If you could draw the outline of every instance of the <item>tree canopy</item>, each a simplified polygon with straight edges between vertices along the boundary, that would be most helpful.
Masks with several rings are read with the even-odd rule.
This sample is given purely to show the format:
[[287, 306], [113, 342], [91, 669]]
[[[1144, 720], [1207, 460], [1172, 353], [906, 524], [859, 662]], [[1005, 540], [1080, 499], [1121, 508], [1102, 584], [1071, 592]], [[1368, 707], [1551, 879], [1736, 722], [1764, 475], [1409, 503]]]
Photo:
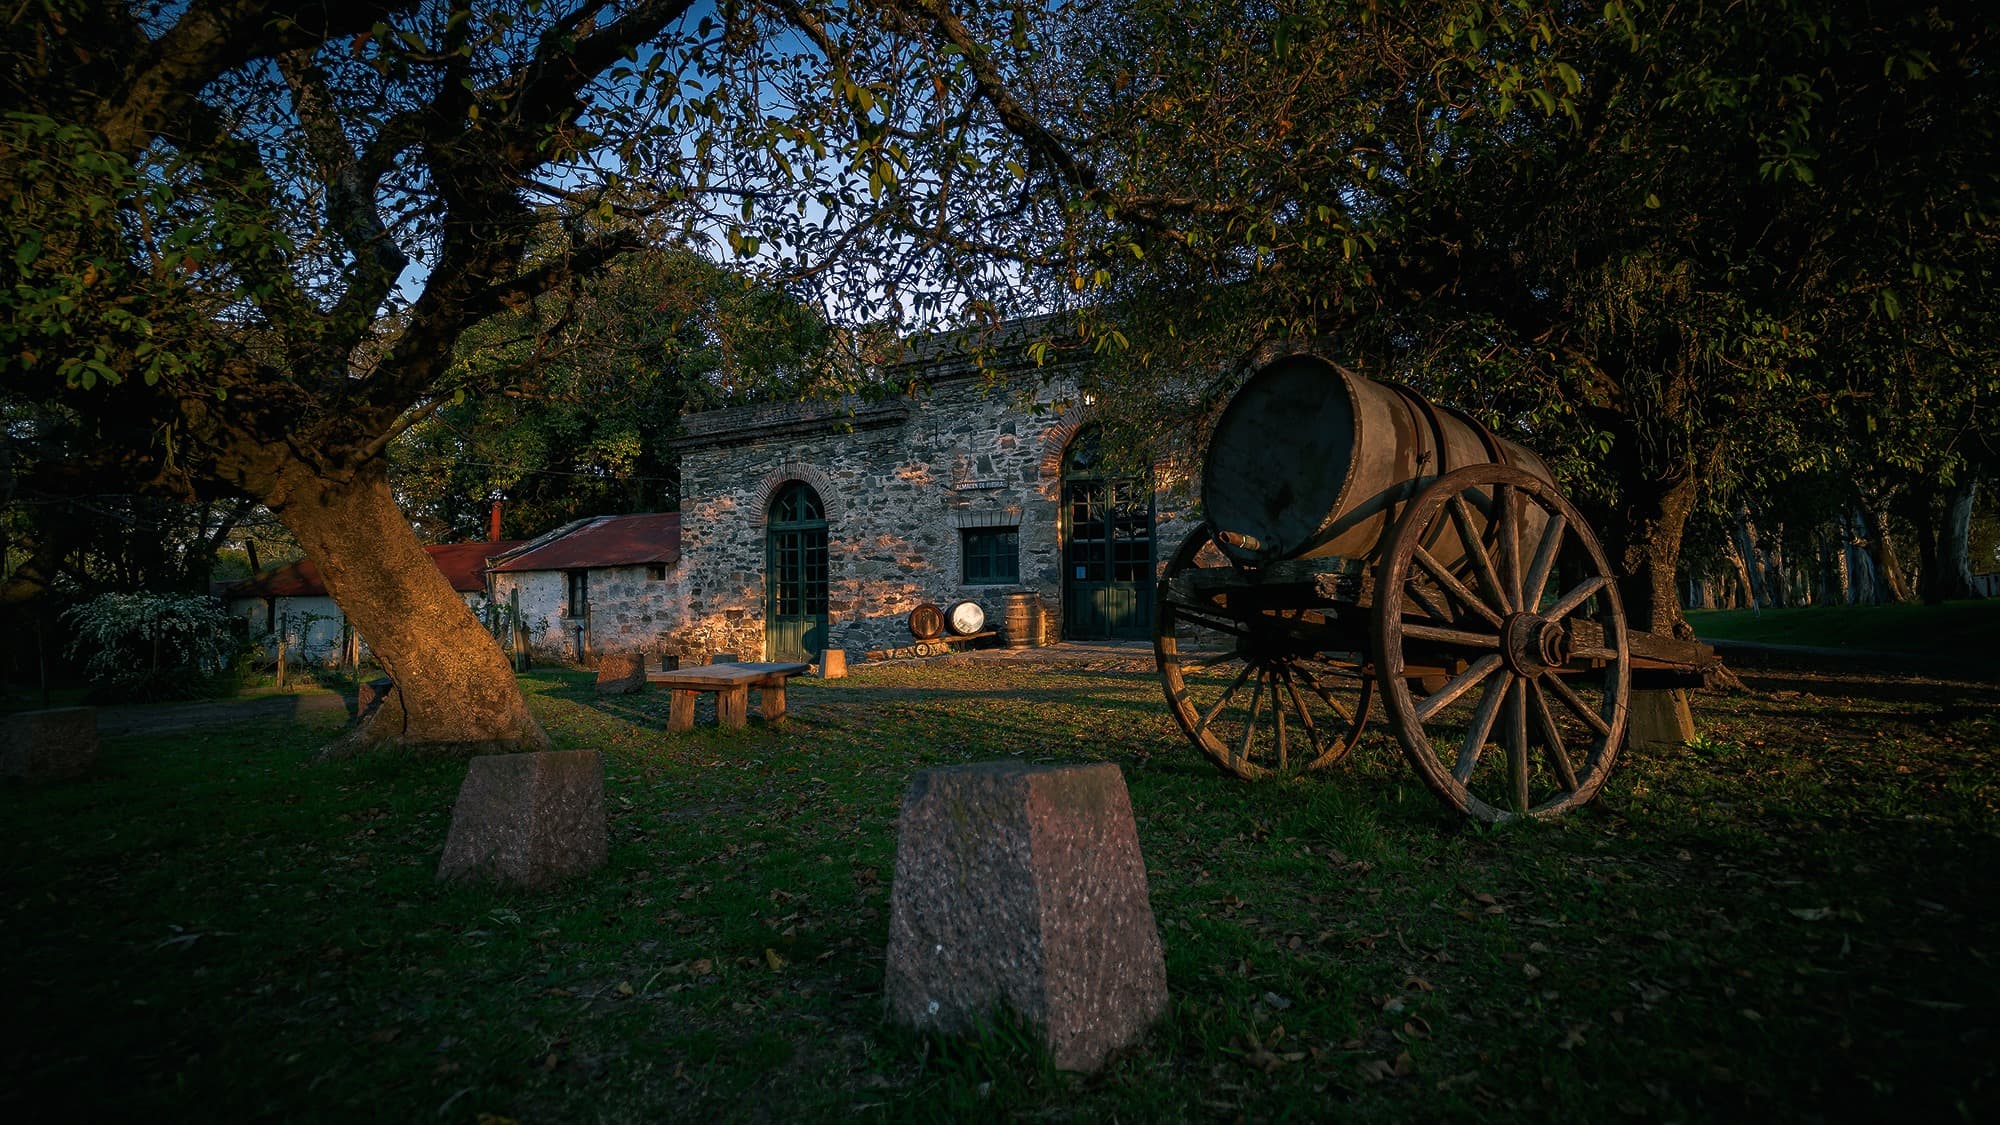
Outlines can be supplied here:
[[1609, 538], [1628, 606], [1655, 630], [1676, 624], [1674, 573], [1684, 526], [1702, 490], [1805, 471], [1873, 445], [1876, 461], [1947, 473], [1965, 461], [1995, 389], [1990, 271], [2000, 216], [1992, 14], [1971, 3], [1914, 7], [1857, 0], [1828, 4], [1276, 3], [1249, 20], [1234, 5], [1131, 2], [1073, 13], [1083, 42], [1063, 117], [1098, 177], [1068, 287], [1099, 313], [1096, 339], [1130, 344], [1127, 381], [1169, 386], [1198, 412], [1224, 398], [1231, 363], [1272, 338], [1317, 339], [1371, 373], [1413, 382], [1550, 452]]

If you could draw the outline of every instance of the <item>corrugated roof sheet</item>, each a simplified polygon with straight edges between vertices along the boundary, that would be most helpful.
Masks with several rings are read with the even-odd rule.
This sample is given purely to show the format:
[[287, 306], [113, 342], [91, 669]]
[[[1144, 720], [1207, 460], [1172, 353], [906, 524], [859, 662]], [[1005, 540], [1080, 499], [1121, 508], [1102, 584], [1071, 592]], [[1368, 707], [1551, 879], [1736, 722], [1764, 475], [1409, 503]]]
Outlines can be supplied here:
[[529, 545], [526, 550], [496, 562], [491, 569], [497, 572], [580, 569], [649, 564], [672, 564], [678, 561], [680, 542], [680, 513], [650, 513], [635, 515], [598, 517]]
[[[526, 540], [433, 545], [424, 548], [456, 591], [463, 593], [482, 592], [485, 588], [486, 562], [488, 558], [522, 546]], [[326, 596], [327, 592], [316, 566], [309, 560], [300, 560], [235, 584], [222, 595], [227, 598], [254, 597], [299, 597]]]

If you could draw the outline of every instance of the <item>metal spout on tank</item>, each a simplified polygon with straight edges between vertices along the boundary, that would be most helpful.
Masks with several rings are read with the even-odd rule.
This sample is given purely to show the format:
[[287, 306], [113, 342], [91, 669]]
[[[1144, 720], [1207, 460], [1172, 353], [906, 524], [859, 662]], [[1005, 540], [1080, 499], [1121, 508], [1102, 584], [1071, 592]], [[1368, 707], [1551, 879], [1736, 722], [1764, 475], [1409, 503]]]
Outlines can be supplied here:
[[1263, 552], [1263, 545], [1259, 539], [1246, 534], [1224, 530], [1217, 530], [1215, 534], [1218, 541], [1227, 548], [1254, 554]]

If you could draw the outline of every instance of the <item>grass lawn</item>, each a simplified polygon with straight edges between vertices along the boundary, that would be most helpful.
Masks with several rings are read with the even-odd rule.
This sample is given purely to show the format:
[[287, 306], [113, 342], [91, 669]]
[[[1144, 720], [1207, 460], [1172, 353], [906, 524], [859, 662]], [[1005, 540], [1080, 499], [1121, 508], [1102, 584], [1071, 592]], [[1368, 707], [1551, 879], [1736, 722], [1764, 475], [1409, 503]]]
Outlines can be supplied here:
[[[1483, 831], [1448, 818], [1379, 734], [1328, 775], [1252, 786], [1215, 774], [1171, 728], [1149, 670], [952, 660], [796, 685], [789, 729], [663, 735], [663, 696], [596, 698], [585, 676], [538, 672], [522, 682], [559, 747], [605, 751], [612, 855], [598, 874], [534, 897], [433, 881], [462, 764], [408, 759], [308, 764], [334, 719], [107, 740], [97, 774], [76, 784], [0, 789], [0, 973], [9, 984], [0, 1109], [9, 1119], [557, 1121], [1046, 1118], [1081, 1120], [2000, 1120], [2000, 705], [2000, 687], [1844, 677], [1751, 677], [1756, 694], [1698, 700], [1705, 735], [1692, 747], [1629, 756], [1598, 805], [1552, 825]], [[1147, 1040], [1092, 1077], [1053, 1073], [1016, 1031], [949, 1043], [886, 1026], [881, 992], [896, 814], [911, 773], [925, 766], [1008, 757], [1119, 763], [1129, 783], [1165, 947], [1172, 1008]]]
[[1989, 665], [2000, 664], [2000, 599], [1984, 599], [1931, 606], [1913, 603], [1876, 606], [1818, 606], [1787, 609], [1692, 611], [1685, 616], [1700, 637], [1709, 640], [1728, 640], [1862, 650], [1920, 653], [1945, 659], [1963, 659]]

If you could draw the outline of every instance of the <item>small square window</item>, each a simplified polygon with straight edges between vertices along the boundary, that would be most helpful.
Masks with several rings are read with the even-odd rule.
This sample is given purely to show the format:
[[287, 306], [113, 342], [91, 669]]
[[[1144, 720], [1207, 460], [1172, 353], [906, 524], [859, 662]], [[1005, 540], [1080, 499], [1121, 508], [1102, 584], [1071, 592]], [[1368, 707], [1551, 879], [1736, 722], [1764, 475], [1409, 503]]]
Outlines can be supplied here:
[[1018, 528], [1003, 528], [970, 528], [962, 530], [963, 583], [967, 585], [996, 585], [1019, 583]]
[[650, 581], [665, 581], [667, 573], [666, 563], [653, 563], [647, 565], [647, 576]]

